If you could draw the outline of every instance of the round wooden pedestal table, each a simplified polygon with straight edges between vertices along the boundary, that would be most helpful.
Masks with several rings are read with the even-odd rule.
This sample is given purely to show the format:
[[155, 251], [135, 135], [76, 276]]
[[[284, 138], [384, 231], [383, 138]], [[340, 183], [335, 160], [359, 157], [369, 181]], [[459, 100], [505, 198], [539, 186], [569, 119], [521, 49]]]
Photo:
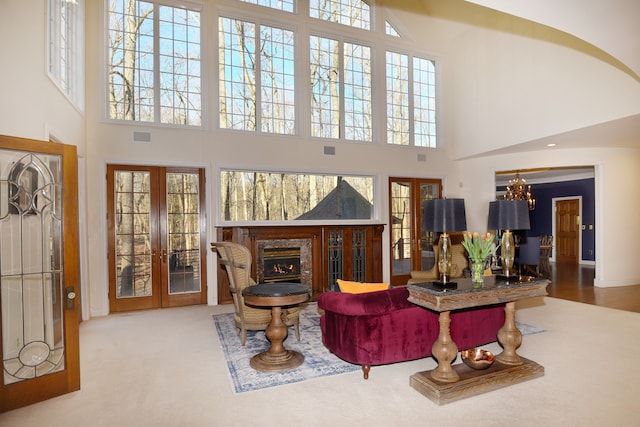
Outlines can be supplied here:
[[252, 357], [250, 361], [250, 367], [263, 372], [276, 372], [289, 370], [300, 366], [304, 360], [304, 356], [299, 352], [285, 349], [283, 342], [288, 334], [288, 327], [282, 322], [282, 307], [296, 305], [306, 301], [309, 297], [310, 290], [308, 286], [298, 283], [278, 282], [276, 283], [263, 283], [248, 287], [243, 290], [245, 304], [252, 306], [265, 307], [271, 307], [272, 313], [272, 319], [265, 332], [271, 344], [269, 349]]

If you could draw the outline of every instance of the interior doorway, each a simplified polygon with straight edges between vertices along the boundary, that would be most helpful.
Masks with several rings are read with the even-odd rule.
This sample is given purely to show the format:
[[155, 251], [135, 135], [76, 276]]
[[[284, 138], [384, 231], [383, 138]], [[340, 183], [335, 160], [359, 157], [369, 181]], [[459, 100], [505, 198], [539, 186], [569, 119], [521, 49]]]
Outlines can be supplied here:
[[[550, 261], [560, 261], [564, 263], [596, 264], [596, 246], [596, 166], [584, 166], [548, 167], [502, 171], [495, 172], [497, 198], [503, 197], [506, 188], [517, 172], [526, 182], [527, 189], [531, 185], [530, 191], [535, 201], [535, 208], [530, 211], [531, 229], [520, 233], [527, 236], [552, 236], [552, 248]], [[578, 206], [561, 206], [561, 212], [557, 210], [556, 202], [566, 200], [578, 200]]]
[[107, 165], [107, 213], [109, 237], [109, 296], [111, 312], [199, 304], [206, 303], [206, 242], [204, 188], [204, 170], [193, 168], [174, 168], [147, 166], [117, 165]]
[[579, 196], [575, 198], [557, 198], [553, 200], [554, 208], [554, 213], [553, 234], [555, 238], [555, 261], [578, 264], [580, 260], [581, 246], [581, 235], [580, 231], [581, 223], [581, 210], [582, 200]]

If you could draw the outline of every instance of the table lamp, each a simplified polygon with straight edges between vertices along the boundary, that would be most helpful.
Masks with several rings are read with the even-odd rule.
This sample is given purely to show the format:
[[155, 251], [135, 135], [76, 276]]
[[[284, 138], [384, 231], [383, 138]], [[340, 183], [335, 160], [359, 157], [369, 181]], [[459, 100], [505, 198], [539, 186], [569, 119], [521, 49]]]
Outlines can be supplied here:
[[464, 199], [433, 199], [424, 201], [422, 230], [441, 233], [438, 246], [438, 259], [437, 259], [440, 282], [434, 282], [435, 284], [444, 285], [455, 285], [456, 283], [450, 281], [450, 275], [452, 259], [452, 252], [451, 241], [447, 232], [466, 230], [466, 219]]
[[513, 237], [511, 230], [530, 230], [529, 212], [526, 200], [499, 200], [490, 202], [489, 206], [488, 225], [488, 230], [504, 230], [501, 241], [501, 258], [503, 271], [503, 275], [497, 275], [497, 279], [505, 280], [516, 279], [519, 277], [513, 274], [512, 270], [515, 256], [515, 246]]

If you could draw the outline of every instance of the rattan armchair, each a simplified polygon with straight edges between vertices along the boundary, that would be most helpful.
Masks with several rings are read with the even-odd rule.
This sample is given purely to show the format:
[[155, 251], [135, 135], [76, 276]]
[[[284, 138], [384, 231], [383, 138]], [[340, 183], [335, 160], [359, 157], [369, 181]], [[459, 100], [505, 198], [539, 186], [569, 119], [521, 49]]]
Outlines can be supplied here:
[[[246, 306], [242, 293], [244, 288], [257, 284], [251, 277], [252, 256], [248, 249], [240, 244], [228, 242], [215, 242], [211, 244], [211, 251], [217, 252], [220, 264], [224, 266], [227, 273], [235, 310], [234, 314], [238, 334], [242, 333], [242, 345], [246, 345], [247, 331], [252, 330], [265, 330], [271, 321], [271, 309]], [[300, 307], [283, 308], [281, 317], [286, 326], [294, 326], [297, 340], [300, 341], [299, 318]]]

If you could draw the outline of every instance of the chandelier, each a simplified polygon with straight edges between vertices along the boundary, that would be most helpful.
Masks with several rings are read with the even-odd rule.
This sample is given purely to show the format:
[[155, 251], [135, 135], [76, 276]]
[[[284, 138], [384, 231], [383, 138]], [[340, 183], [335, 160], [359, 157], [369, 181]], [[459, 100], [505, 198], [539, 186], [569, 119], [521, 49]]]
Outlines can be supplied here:
[[509, 185], [507, 185], [506, 190], [506, 194], [504, 195], [504, 199], [509, 200], [524, 200], [527, 202], [528, 208], [530, 211], [534, 210], [536, 205], [536, 201], [531, 192], [531, 185], [526, 186], [526, 180], [520, 177], [518, 172], [516, 172], [515, 178], [509, 181]]

